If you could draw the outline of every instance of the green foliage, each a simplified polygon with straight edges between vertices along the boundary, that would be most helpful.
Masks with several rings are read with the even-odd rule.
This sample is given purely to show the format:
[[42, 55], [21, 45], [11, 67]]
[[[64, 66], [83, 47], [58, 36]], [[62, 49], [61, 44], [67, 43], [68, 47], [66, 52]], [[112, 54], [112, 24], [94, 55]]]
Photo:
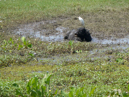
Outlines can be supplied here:
[[84, 87], [80, 88], [76, 88], [72, 87], [71, 86], [70, 91], [68, 95], [70, 97], [87, 97], [87, 93], [85, 92]]
[[[114, 97], [120, 96], [121, 97], [129, 97], [129, 92], [127, 92], [123, 92], [119, 89], [115, 89], [111, 91], [109, 95], [109, 96]], [[128, 87], [128, 91], [129, 91], [129, 89]], [[129, 87], [129, 84], [128, 86]]]
[[[26, 89], [26, 93], [23, 94], [21, 91], [20, 86], [16, 83], [11, 84], [15, 87], [16, 87], [16, 95], [23, 97], [26, 97], [28, 94], [28, 96], [35, 97], [51, 97], [55, 96], [64, 97], [93, 97], [95, 96], [94, 92], [95, 92], [96, 87], [92, 88], [90, 92], [88, 94], [85, 90], [84, 87], [78, 87], [74, 88], [76, 87], [71, 87], [69, 92], [67, 92], [60, 90], [62, 91], [57, 90], [54, 92], [50, 90], [50, 79], [52, 75], [47, 74], [42, 80], [38, 80], [40, 79], [36, 76], [30, 79], [27, 84]], [[115, 89], [111, 91], [109, 95], [108, 93], [108, 96], [116, 96], [127, 97], [129, 96], [128, 92], [122, 92], [120, 89]], [[129, 84], [128, 86], [128, 90], [129, 92]], [[26, 94], [27, 92], [27, 95]]]
[[82, 53], [82, 50], [76, 50], [76, 53]]
[[37, 77], [32, 78], [28, 83], [27, 86], [27, 93], [34, 97], [39, 97], [48, 96], [49, 95], [50, 97], [51, 93], [52, 92], [49, 92], [50, 79], [51, 75], [45, 75], [45, 79], [44, 77], [41, 82], [43, 83], [40, 83]]
[[30, 41], [27, 41], [25, 37], [22, 37], [21, 40], [23, 43], [24, 44], [19, 44], [19, 50], [22, 48], [31, 48], [32, 46], [33, 45], [28, 42]]
[[128, 91], [126, 92], [124, 92], [122, 93], [123, 97], [129, 97], [129, 83], [127, 89], [128, 87]]
[[[0, 53], [4, 54], [2, 55], [0, 55], [0, 66], [7, 66], [11, 65], [10, 66], [14, 64], [19, 63], [20, 60], [20, 62], [24, 62], [28, 60], [29, 60], [29, 59], [34, 57], [34, 51], [32, 49], [32, 44], [31, 42], [26, 40], [25, 37], [22, 37], [20, 42], [20, 39], [11, 38], [7, 40], [3, 40], [0, 47]], [[21, 50], [24, 50], [23, 55], [27, 54], [25, 55], [27, 55], [26, 58], [24, 58], [18, 55], [21, 54]]]
[[[51, 96], [56, 94], [52, 94], [50, 90], [50, 77], [53, 75], [45, 75], [45, 76], [41, 81], [41, 83], [38, 77], [36, 76], [30, 79], [27, 84], [26, 88], [27, 94], [31, 96], [32, 97], [48, 97], [46, 96], [53, 97]], [[20, 91], [20, 87], [19, 89], [16, 89], [16, 95], [18, 95], [24, 97], [25, 95]], [[18, 87], [19, 85], [15, 83], [14, 82], [13, 86]]]
[[71, 52], [72, 55], [73, 51], [73, 41], [70, 40], [69, 43], [71, 49], [70, 53]]
[[117, 57], [116, 62], [120, 63], [118, 62], [123, 62], [123, 58], [118, 58]]
[[28, 42], [25, 38], [26, 37], [22, 37], [22, 39], [21, 37], [22, 43], [18, 40], [19, 41], [15, 41], [13, 40], [15, 39], [11, 38], [7, 41], [8, 40], [3, 40], [3, 43], [1, 44], [2, 46], [1, 47], [5, 50], [9, 49], [10, 48], [16, 48], [16, 46], [18, 50], [19, 50], [23, 48], [32, 48], [32, 45], [29, 40]]
[[51, 17], [60, 15], [65, 14], [77, 14], [84, 13], [88, 11], [96, 10], [101, 9], [105, 10], [112, 9], [110, 10], [117, 9], [115, 10], [122, 8], [126, 8], [128, 5], [129, 1], [127, 0], [121, 0], [117, 1], [113, 0], [85, 0], [80, 0], [78, 3], [78, 0], [74, 0], [74, 3], [73, 0], [66, 1], [54, 0], [50, 1], [52, 0], [44, 1], [46, 0], [38, 0], [34, 1], [30, 0], [24, 1], [26, 0], [18, 0], [14, 1], [10, 0], [7, 1], [1, 0], [0, 5], [1, 16], [0, 20], [2, 20], [3, 21], [0, 27], [0, 29], [7, 27], [4, 25], [8, 25], [10, 23], [12, 24], [9, 26], [13, 26], [13, 25], [17, 26], [16, 23], [26, 23], [28, 21], [30, 22], [38, 20], [45, 18], [49, 18]]
[[24, 43], [26, 40], [24, 36], [22, 38], [21, 36], [21, 41]]
[[71, 40], [70, 39], [69, 44], [72, 48], [73, 46], [73, 41]]
[[[36, 76], [30, 79], [27, 84], [26, 89], [28, 95], [29, 96], [34, 97], [49, 97], [58, 96], [63, 97], [61, 96], [74, 97], [83, 97], [92, 96], [94, 95], [94, 91], [96, 87], [95, 87], [91, 90], [89, 94], [85, 92], [84, 87], [80, 88], [81, 87], [74, 88], [76, 87], [71, 87], [69, 92], [62, 91], [60, 92], [57, 90], [54, 92], [50, 90], [50, 79], [52, 75], [47, 74], [42, 80], [38, 80], [40, 79]], [[16, 95], [23, 97], [27, 96], [27, 95], [23, 94], [20, 90], [21, 90], [19, 85], [17, 83], [13, 83], [12, 85], [17, 88], [19, 89], [16, 89]]]
[[35, 55], [43, 56], [50, 55], [50, 56], [60, 54], [71, 53], [71, 54], [78, 49], [80, 49], [79, 52], [81, 52], [83, 50], [87, 50], [92, 45], [95, 47], [97, 45], [91, 44], [90, 46], [89, 44], [81, 43], [74, 43], [73, 41], [69, 41], [69, 43], [64, 42], [60, 43], [53, 43], [43, 42], [36, 40], [36, 41], [33, 39], [29, 40], [24, 37], [20, 38], [17, 38], [19, 39], [13, 37], [12, 39], [12, 37], [6, 40], [1, 40], [0, 49], [0, 53], [2, 53], [2, 55], [0, 55], [0, 66], [8, 66], [17, 64], [17, 65], [19, 64], [20, 66], [20, 64], [28, 62], [28, 60], [35, 58], [36, 60]]
[[[18, 84], [23, 84], [23, 82], [17, 82], [18, 84], [15, 84], [16, 82], [15, 83], [11, 81], [8, 80], [2, 80], [0, 79], [0, 95], [1, 97], [10, 97], [10, 96], [14, 96], [15, 95], [15, 92], [14, 92], [16, 89], [19, 88], [19, 85]], [[22, 89], [23, 87], [20, 87], [21, 90], [21, 92], [24, 92], [22, 91], [23, 89]], [[12, 86], [12, 83], [15, 87]], [[14, 83], [14, 84], [13, 83]]]
[[[126, 89], [129, 81], [128, 74], [129, 76], [128, 68], [129, 60], [128, 62], [129, 56], [125, 53], [128, 53], [128, 51], [120, 55], [114, 55], [110, 53], [111, 58], [103, 52], [99, 53], [99, 49], [104, 47], [104, 45], [100, 46], [100, 48], [95, 45], [91, 43], [92, 44], [84, 43], [75, 43], [72, 41], [59, 43], [57, 42], [53, 43], [37, 41], [31, 40], [33, 41], [29, 41], [24, 37], [20, 38], [20, 39], [8, 37], [4, 38], [0, 31], [0, 66], [11, 66], [9, 67], [0, 68], [0, 76], [3, 81], [0, 80], [0, 97], [13, 97], [17, 95], [20, 95], [25, 97], [34, 96], [40, 95], [41, 93], [47, 96], [57, 96], [61, 97], [76, 96], [93, 96], [99, 94], [103, 97], [104, 96], [109, 96], [108, 93], [110, 90], [110, 96], [118, 96], [129, 97], [129, 85], [127, 91]], [[88, 23], [87, 28], [92, 29], [92, 31], [105, 32], [105, 31], [113, 33], [112, 32], [117, 31], [119, 23], [124, 28], [128, 28], [128, 23], [124, 21], [128, 20], [128, 9], [129, 0], [80, 0], [78, 3], [78, 0], [62, 0], [0, 0], [0, 10], [1, 14], [0, 19], [0, 30], [5, 30], [9, 28], [15, 26], [19, 26], [16, 24], [20, 24], [38, 21], [45, 20], [45, 18], [50, 19], [50, 17], [64, 16], [69, 14], [80, 15], [85, 15], [84, 13], [89, 14], [85, 17], [90, 17], [90, 19], [84, 19]], [[50, 60], [54, 67], [56, 60], [58, 64], [63, 64], [58, 68], [50, 71], [55, 72], [55, 78], [53, 78], [50, 86], [50, 76], [46, 77], [41, 80], [37, 77], [30, 79], [26, 86], [25, 80], [20, 76], [29, 76], [28, 72], [36, 71], [34, 70], [38, 67], [27, 67], [17, 66], [16, 71], [14, 74], [12, 73], [14, 70], [13, 64], [19, 65], [21, 64], [28, 65], [29, 61], [31, 58], [35, 57], [35, 51], [38, 56], [43, 58], [43, 62], [31, 61], [30, 64], [49, 64]], [[12, 88], [11, 81], [4, 81], [8, 78], [15, 80], [15, 78], [22, 80], [20, 83], [14, 83]], [[71, 82], [71, 85], [69, 85], [69, 78], [74, 76], [74, 81]], [[125, 61], [125, 65], [116, 65], [119, 63], [124, 63]], [[91, 83], [94, 88], [90, 91]], [[90, 50], [97, 49], [97, 53]], [[117, 20], [121, 20], [121, 17], [124, 17], [122, 22]], [[79, 87], [85, 84], [86, 84], [86, 87]], [[74, 50], [77, 54], [72, 54]], [[87, 51], [87, 53], [82, 53], [82, 51]], [[114, 88], [118, 89], [116, 91], [112, 90]], [[77, 87], [73, 87], [73, 85], [78, 85]], [[69, 87], [71, 87], [69, 92], [65, 92], [69, 90]], [[14, 94], [14, 90], [16, 90], [16, 95]], [[105, 12], [108, 16], [104, 16]], [[97, 37], [100, 33], [96, 33]], [[72, 55], [69, 55], [69, 51], [70, 51]], [[109, 33], [104, 34], [109, 36]], [[124, 13], [123, 16], [119, 14]], [[93, 15], [94, 19], [90, 16]], [[117, 14], [111, 14], [115, 12]], [[126, 23], [126, 26], [122, 25]], [[97, 31], [95, 27], [98, 27]], [[100, 30], [104, 28], [106, 30]], [[57, 56], [51, 56], [55, 54]], [[88, 89], [90, 92], [86, 92]], [[62, 56], [61, 54], [66, 54]], [[109, 57], [108, 59], [104, 57]], [[98, 86], [96, 88], [93, 86]], [[98, 92], [93, 92], [96, 90]], [[99, 11], [99, 13], [95, 12]], [[21, 70], [25, 69], [25, 71]], [[55, 86], [57, 90], [55, 90]], [[117, 91], [119, 90], [122, 92]], [[115, 17], [118, 16], [118, 18]]]

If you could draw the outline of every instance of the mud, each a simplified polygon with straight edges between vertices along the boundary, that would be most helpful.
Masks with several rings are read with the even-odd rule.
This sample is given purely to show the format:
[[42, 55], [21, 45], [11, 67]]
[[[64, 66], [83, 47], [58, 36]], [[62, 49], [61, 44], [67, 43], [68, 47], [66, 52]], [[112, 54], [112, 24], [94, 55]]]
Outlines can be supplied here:
[[[89, 13], [84, 14], [80, 15], [84, 20], [86, 29], [90, 30], [91, 35], [93, 39], [90, 44], [95, 43], [102, 45], [108, 45], [107, 46], [103, 48], [103, 46], [102, 47], [101, 49], [99, 48], [94, 49], [88, 52], [88, 57], [86, 53], [86, 55], [78, 54], [78, 56], [74, 55], [70, 56], [60, 56], [56, 56], [45, 58], [39, 57], [41, 58], [37, 58], [38, 62], [44, 64], [46, 63], [50, 65], [58, 64], [64, 64], [68, 62], [71, 62], [76, 60], [76, 62], [80, 62], [91, 60], [96, 60], [96, 58], [110, 59], [108, 58], [111, 57], [110, 60], [113, 57], [108, 55], [111, 53], [116, 52], [126, 52], [126, 48], [127, 50], [129, 47], [129, 20], [129, 10], [113, 11], [108, 10], [110, 11], [101, 11]], [[20, 26], [16, 29], [12, 31], [12, 33], [18, 35], [28, 37], [41, 39], [43, 41], [47, 41], [54, 42], [58, 41], [62, 42], [67, 40], [64, 40], [64, 35], [69, 31], [73, 29], [77, 29], [82, 26], [81, 25], [79, 21], [75, 19], [78, 16], [73, 16], [69, 17], [65, 16], [65, 17], [54, 18], [53, 20], [46, 20], [38, 22], [22, 25]], [[86, 59], [82, 58], [84, 57], [88, 58]]]
[[[129, 12], [127, 11], [99, 11], [95, 13], [88, 13], [80, 15], [84, 19], [85, 23], [86, 29], [90, 30], [91, 35], [93, 39], [92, 43], [93, 42], [103, 44], [129, 44], [129, 34], [128, 36], [129, 28], [129, 21], [128, 23], [129, 17]], [[42, 40], [43, 41], [49, 41], [53, 42], [58, 41], [66, 41], [64, 40], [64, 36], [67, 32], [67, 31], [81, 27], [81, 25], [79, 21], [74, 18], [78, 16], [73, 16], [69, 17], [62, 17], [56, 18], [53, 20], [46, 20], [38, 22], [27, 24], [21, 25], [11, 32], [14, 34], [16, 34], [22, 36], [34, 38], [38, 38]]]

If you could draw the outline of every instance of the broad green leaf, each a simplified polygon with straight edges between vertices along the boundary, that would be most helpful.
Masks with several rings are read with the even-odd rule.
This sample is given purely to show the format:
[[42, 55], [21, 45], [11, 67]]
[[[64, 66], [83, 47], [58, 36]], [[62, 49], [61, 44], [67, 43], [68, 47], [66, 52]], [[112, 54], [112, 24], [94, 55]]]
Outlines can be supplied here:
[[54, 93], [55, 96], [58, 92], [58, 91], [57, 89]]
[[36, 92], [38, 96], [39, 97], [41, 96], [41, 92], [40, 89], [36, 89]]
[[18, 95], [24, 97], [24, 95], [19, 91], [21, 90], [16, 90], [16, 95]]
[[20, 86], [16, 83], [11, 84], [16, 87], [18, 87]]
[[27, 42], [26, 41], [23, 42], [24, 44], [25, 47], [27, 44]]
[[4, 41], [5, 47], [7, 45], [7, 41], [5, 39]]
[[32, 44], [28, 44], [28, 47], [31, 48], [32, 46]]
[[80, 91], [80, 89], [77, 89], [76, 92], [76, 96], [78, 96]]
[[10, 40], [10, 43], [14, 44], [14, 42], [12, 38], [10, 38], [9, 42]]
[[26, 90], [27, 88], [27, 93], [30, 93], [31, 89], [30, 84], [31, 81], [30, 80], [27, 84]]
[[46, 86], [41, 86], [41, 91], [42, 97], [45, 95], [46, 95], [47, 91], [46, 93]]
[[30, 56], [33, 57], [34, 57], [34, 54], [33, 53], [29, 53]]
[[33, 97], [37, 97], [37, 94], [35, 90], [31, 90], [31, 96]]
[[90, 96], [94, 94], [94, 90], [97, 88], [95, 86], [91, 91], [89, 95]]
[[83, 95], [83, 91], [84, 87], [77, 89], [76, 92], [76, 96], [82, 96]]
[[31, 84], [33, 88], [37, 88], [39, 82], [37, 77], [34, 77], [31, 82]]
[[22, 42], [25, 42], [26, 38], [23, 36], [21, 39]]
[[19, 44], [18, 50], [19, 50], [24, 47], [22, 46], [24, 45]]
[[73, 41], [70, 40], [69, 43], [70, 47], [71, 46], [73, 45]]
[[129, 96], [126, 92], [122, 94], [123, 96], [124, 97], [129, 97]]
[[69, 93], [69, 97], [74, 97], [73, 92], [74, 91], [70, 91]]
[[50, 77], [53, 75], [49, 75], [45, 82], [48, 86], [50, 83]]

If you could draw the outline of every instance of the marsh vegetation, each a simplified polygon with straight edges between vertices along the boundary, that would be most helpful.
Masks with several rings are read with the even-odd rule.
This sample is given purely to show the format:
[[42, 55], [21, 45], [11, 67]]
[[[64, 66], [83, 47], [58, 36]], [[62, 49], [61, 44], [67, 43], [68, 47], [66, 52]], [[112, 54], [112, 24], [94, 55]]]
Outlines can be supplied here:
[[[68, 97], [82, 97], [91, 96], [95, 97], [112, 96], [128, 97], [129, 95], [129, 38], [128, 34], [129, 30], [129, 9], [129, 0], [73, 0], [62, 1], [60, 0], [2, 0], [0, 2], [0, 68], [0, 96], [5, 97], [14, 97], [17, 95], [25, 97], [30, 97], [28, 96], [37, 97], [49, 96], [51, 97], [56, 96], [60, 97], [64, 96]], [[74, 18], [79, 16], [83, 17], [87, 29], [90, 30], [91, 36], [93, 37], [93, 41], [89, 42], [67, 41], [63, 39], [63, 37], [67, 31], [79, 28], [81, 24]]]

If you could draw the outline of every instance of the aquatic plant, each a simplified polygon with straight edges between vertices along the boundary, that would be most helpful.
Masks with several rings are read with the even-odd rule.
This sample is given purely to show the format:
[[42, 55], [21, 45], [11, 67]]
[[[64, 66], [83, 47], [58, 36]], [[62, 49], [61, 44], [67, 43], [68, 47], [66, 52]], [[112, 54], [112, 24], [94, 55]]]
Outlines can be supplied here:
[[[64, 97], [93, 97], [95, 96], [94, 92], [95, 92], [96, 87], [92, 88], [89, 92], [89, 93], [86, 92], [84, 88], [85, 87], [70, 87], [70, 91], [68, 92], [67, 92], [63, 90], [58, 90], [52, 91], [52, 88], [50, 86], [50, 79], [52, 75], [53, 74], [46, 74], [43, 79], [39, 80], [40, 79], [36, 76], [32, 77], [29, 81], [28, 79], [28, 83], [26, 85], [26, 93], [23, 93], [20, 88], [20, 87], [21, 86], [16, 83], [11, 84], [15, 87], [16, 87], [16, 95], [23, 97], [29, 96], [34, 97], [51, 97], [55, 96]], [[128, 92], [123, 92], [119, 89], [114, 89], [109, 92], [107, 92], [107, 95], [110, 96], [116, 96], [127, 97], [129, 96]], [[128, 91], [129, 89], [129, 84], [128, 86]], [[27, 96], [26, 94], [27, 92]]]
[[[40, 81], [38, 77], [36, 76], [30, 79], [27, 84], [26, 88], [26, 92], [27, 92], [28, 96], [34, 97], [47, 97], [60, 96], [60, 97], [64, 96], [71, 97], [76, 97], [74, 96], [79, 97], [93, 96], [94, 92], [96, 88], [95, 86], [93, 89], [89, 92], [91, 93], [87, 93], [84, 91], [84, 87], [80, 88], [81, 87], [74, 88], [76, 87], [71, 87], [69, 92], [67, 92], [60, 90], [62, 91], [56, 90], [55, 92], [51, 91], [50, 84], [50, 79], [52, 75], [50, 74], [46, 74], [44, 78]], [[15, 87], [19, 87], [20, 88], [16, 88], [16, 95], [23, 97], [26, 97], [27, 95], [26, 95], [21, 92], [20, 85], [19, 85], [16, 83], [11, 84]]]
[[71, 40], [70, 39], [69, 44], [71, 49], [70, 50], [71, 55], [73, 52], [73, 41]]
[[[54, 95], [51, 93], [50, 86], [50, 79], [51, 75], [45, 75], [45, 77], [40, 81], [37, 76], [34, 77], [29, 80], [28, 81], [26, 88], [26, 90], [27, 94], [31, 96], [32, 97], [45, 97]], [[20, 91], [20, 87], [19, 89], [16, 89], [16, 95], [18, 95], [24, 97], [25, 95]], [[18, 87], [19, 87], [19, 85], [15, 83], [14, 82], [13, 86]]]

